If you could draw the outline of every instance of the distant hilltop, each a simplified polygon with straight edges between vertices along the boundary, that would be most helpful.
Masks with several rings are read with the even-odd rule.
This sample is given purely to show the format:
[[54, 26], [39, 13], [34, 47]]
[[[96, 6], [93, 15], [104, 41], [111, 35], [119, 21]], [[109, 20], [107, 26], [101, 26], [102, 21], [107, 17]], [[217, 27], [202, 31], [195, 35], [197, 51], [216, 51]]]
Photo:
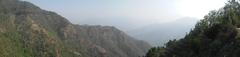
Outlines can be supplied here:
[[147, 43], [143, 41], [137, 40], [129, 36], [120, 30], [114, 27], [110, 26], [100, 26], [80, 25], [76, 25], [69, 22], [68, 20], [54, 12], [43, 10], [40, 8], [30, 3], [25, 1], [13, 0], [0, 0], [0, 51], [0, 57], [134, 57], [143, 56], [151, 46]]

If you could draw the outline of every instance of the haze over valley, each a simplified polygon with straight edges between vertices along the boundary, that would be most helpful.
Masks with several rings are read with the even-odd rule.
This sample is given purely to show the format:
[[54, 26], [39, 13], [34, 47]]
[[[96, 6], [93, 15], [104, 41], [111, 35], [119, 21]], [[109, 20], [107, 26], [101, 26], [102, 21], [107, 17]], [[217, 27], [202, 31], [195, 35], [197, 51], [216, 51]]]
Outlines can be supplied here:
[[0, 57], [239, 57], [240, 51], [240, 0], [0, 0]]
[[[41, 7], [41, 8], [56, 12], [65, 17], [71, 22], [75, 24], [86, 25], [93, 25], [112, 26], [116, 27], [130, 35], [135, 38], [142, 40], [146, 40], [152, 44], [155, 45], [161, 45], [167, 42], [168, 40], [173, 39], [178, 39], [183, 37], [188, 32], [192, 29], [198, 20], [203, 19], [204, 15], [206, 15], [209, 11], [218, 9], [224, 5], [225, 0], [200, 0], [196, 1], [190, 0], [100, 0], [102, 1], [94, 0], [66, 0], [68, 1], [62, 0], [25, 0], [31, 2]], [[166, 31], [176, 31], [174, 32], [164, 32]], [[139, 30], [143, 28], [143, 31]], [[50, 4], [52, 5], [47, 5]], [[151, 41], [154, 40], [156, 41]], [[157, 41], [159, 42], [154, 42]]]

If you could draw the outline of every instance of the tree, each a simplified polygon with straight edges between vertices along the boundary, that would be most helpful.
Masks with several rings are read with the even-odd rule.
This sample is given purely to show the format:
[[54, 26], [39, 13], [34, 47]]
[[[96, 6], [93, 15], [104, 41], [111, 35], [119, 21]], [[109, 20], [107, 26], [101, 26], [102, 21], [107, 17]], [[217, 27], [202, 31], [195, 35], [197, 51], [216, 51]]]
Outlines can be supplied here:
[[[240, 54], [240, 38], [238, 34], [238, 30], [236, 28], [240, 27], [240, 5], [239, 1], [233, 0], [229, 0], [223, 8], [209, 12], [209, 14], [205, 16], [203, 20], [200, 21], [196, 24], [194, 29], [190, 31], [190, 33], [186, 35], [183, 39], [177, 40], [172, 40], [168, 42], [165, 46], [166, 47], [159, 48], [159, 49], [155, 47], [149, 50], [146, 57], [160, 57], [158, 56], [165, 57], [240, 57], [239, 52]], [[162, 51], [163, 49], [163, 53], [158, 51]]]

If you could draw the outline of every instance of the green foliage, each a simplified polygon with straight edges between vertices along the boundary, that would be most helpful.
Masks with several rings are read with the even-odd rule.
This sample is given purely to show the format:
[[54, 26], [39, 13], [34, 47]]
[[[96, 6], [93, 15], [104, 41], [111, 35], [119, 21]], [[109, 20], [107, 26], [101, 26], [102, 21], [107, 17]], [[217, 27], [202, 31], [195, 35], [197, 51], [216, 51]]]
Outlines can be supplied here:
[[53, 12], [46, 11], [39, 8], [28, 2], [17, 0], [0, 0], [0, 53], [0, 57], [136, 57], [142, 55], [150, 48], [149, 44], [142, 41], [136, 40], [129, 36], [125, 34], [121, 31], [113, 27], [91, 26], [85, 26], [75, 25], [69, 22], [68, 20]]
[[30, 54], [32, 53], [29, 53], [28, 49], [27, 49], [23, 47], [23, 43], [21, 39], [23, 37], [17, 32], [7, 32], [5, 33], [0, 33], [0, 51], [1, 49], [0, 53], [0, 57], [31, 57]]
[[163, 47], [153, 47], [155, 48], [151, 48], [146, 55], [146, 57], [161, 57], [165, 55], [163, 54], [165, 51]]
[[[170, 42], [166, 43], [166, 46], [158, 49], [155, 47], [149, 50], [146, 57], [239, 57], [240, 49], [239, 31], [240, 31], [238, 28], [240, 27], [240, 5], [239, 1], [232, 0], [228, 0], [230, 1], [222, 8], [218, 10], [212, 11], [207, 15], [205, 16], [203, 20], [202, 20], [196, 24], [194, 29], [182, 39], [178, 40], [168, 41]], [[161, 51], [164, 50], [164, 52], [159, 52], [157, 51]]]

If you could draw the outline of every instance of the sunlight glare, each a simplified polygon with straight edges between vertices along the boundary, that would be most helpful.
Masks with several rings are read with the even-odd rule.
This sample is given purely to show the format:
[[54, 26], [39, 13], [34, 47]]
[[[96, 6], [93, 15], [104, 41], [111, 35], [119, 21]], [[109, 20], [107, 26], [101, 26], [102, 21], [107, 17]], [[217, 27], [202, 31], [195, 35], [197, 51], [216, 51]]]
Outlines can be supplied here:
[[225, 5], [225, 1], [227, 0], [180, 0], [176, 3], [177, 11], [178, 11], [180, 15], [190, 17], [194, 17], [199, 19], [203, 19], [203, 16], [207, 14], [209, 11], [213, 10], [217, 10]]

